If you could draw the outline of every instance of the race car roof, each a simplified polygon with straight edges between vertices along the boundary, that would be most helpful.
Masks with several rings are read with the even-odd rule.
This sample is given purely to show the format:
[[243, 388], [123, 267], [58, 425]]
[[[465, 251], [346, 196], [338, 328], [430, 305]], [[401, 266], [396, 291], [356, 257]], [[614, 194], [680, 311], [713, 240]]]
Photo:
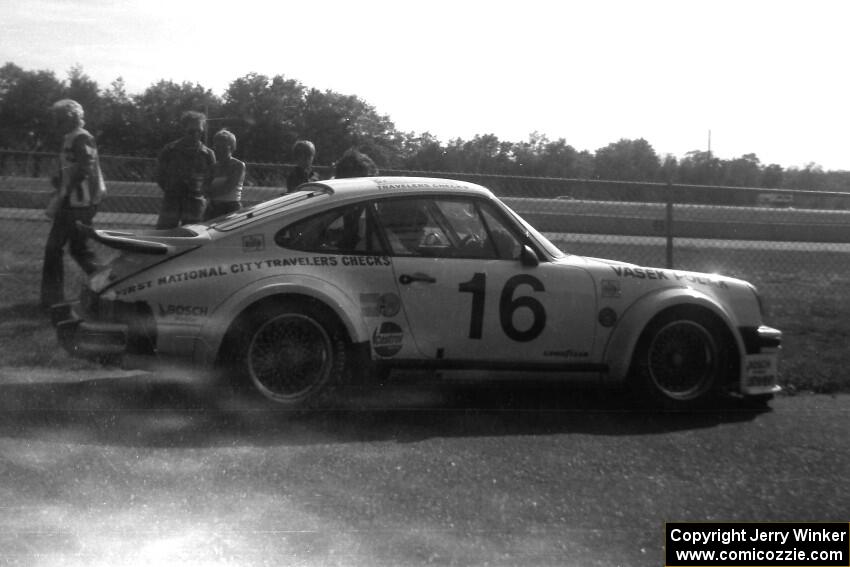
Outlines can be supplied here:
[[209, 226], [219, 231], [229, 231], [263, 219], [270, 218], [291, 207], [303, 206], [317, 198], [327, 204], [353, 200], [404, 194], [427, 194], [453, 192], [493, 197], [492, 192], [481, 186], [471, 183], [449, 179], [417, 177], [363, 177], [355, 178], [336, 179], [307, 183], [299, 186], [296, 191], [284, 195], [235, 212], [214, 221]]
[[419, 177], [363, 177], [359, 178], [332, 179], [314, 182], [300, 186], [297, 190], [315, 190], [317, 186], [323, 187], [330, 190], [333, 194], [346, 197], [408, 193], [453, 190], [493, 196], [489, 190], [477, 184], [452, 179]]

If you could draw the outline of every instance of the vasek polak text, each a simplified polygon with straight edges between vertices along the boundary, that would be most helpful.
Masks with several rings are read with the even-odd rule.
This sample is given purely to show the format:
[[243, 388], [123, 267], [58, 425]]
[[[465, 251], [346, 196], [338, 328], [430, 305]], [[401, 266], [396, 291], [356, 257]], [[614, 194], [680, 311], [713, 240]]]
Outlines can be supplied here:
[[611, 266], [617, 277], [625, 278], [677, 281], [705, 285], [715, 285], [721, 288], [728, 288], [727, 283], [721, 280], [709, 278], [702, 276], [684, 272], [674, 272], [658, 269], [648, 268]]
[[803, 528], [766, 530], [758, 528], [720, 529], [703, 531], [699, 530], [686, 530], [675, 528], [670, 533], [671, 540], [677, 542], [687, 542], [695, 544], [720, 543], [726, 545], [733, 542], [775, 542], [783, 545], [789, 543], [834, 542], [847, 542], [847, 531], [824, 529]]

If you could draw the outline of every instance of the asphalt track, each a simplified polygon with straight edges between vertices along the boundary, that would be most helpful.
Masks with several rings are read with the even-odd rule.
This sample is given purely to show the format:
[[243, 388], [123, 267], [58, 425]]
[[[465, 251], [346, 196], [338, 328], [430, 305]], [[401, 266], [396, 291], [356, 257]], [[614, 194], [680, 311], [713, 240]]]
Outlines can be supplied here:
[[0, 564], [17, 566], [212, 565], [503, 565], [662, 566], [664, 521], [847, 521], [850, 508], [848, 430], [850, 426], [850, 396], [801, 395], [774, 399], [766, 410], [731, 402], [716, 411], [692, 414], [653, 414], [632, 409], [626, 401], [593, 388], [535, 384], [459, 385], [398, 381], [375, 393], [351, 392], [340, 410], [312, 413], [299, 418], [220, 398], [198, 378], [112, 371], [96, 375], [52, 374], [0, 369]]

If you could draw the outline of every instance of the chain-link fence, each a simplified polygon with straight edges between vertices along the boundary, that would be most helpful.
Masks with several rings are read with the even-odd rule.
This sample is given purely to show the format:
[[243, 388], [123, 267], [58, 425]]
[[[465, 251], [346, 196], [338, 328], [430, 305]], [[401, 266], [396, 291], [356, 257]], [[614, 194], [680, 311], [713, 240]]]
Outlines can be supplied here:
[[[719, 273], [744, 278], [756, 284], [769, 296], [848, 306], [850, 274], [850, 193], [780, 190], [568, 179], [512, 177], [462, 173], [383, 170], [382, 175], [408, 175], [455, 178], [474, 182], [488, 187], [568, 253], [627, 261], [643, 265]], [[49, 179], [56, 166], [56, 155], [31, 152], [0, 151], [0, 213], [4, 222], [19, 221], [21, 238], [46, 238], [47, 224], [42, 212], [51, 189]], [[153, 182], [155, 161], [151, 158], [102, 156], [102, 166], [110, 192], [95, 221], [100, 226], [133, 228], [153, 225], [160, 205], [160, 191]], [[282, 193], [290, 164], [249, 164], [244, 196], [247, 203], [265, 200]], [[318, 167], [320, 175], [330, 176], [330, 168]]]

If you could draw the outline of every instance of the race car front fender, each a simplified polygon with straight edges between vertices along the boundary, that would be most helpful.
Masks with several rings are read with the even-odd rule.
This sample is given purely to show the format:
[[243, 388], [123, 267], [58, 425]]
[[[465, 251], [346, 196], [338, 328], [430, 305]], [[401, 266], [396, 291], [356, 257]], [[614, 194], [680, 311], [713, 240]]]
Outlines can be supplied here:
[[735, 330], [735, 324], [728, 311], [710, 296], [691, 288], [668, 288], [647, 294], [631, 305], [621, 316], [604, 349], [603, 360], [608, 369], [605, 381], [614, 384], [622, 383], [627, 379], [634, 352], [641, 334], [653, 317], [670, 308], [689, 306], [703, 308], [713, 313], [729, 328], [737, 343], [739, 352], [744, 352], [740, 335]]

